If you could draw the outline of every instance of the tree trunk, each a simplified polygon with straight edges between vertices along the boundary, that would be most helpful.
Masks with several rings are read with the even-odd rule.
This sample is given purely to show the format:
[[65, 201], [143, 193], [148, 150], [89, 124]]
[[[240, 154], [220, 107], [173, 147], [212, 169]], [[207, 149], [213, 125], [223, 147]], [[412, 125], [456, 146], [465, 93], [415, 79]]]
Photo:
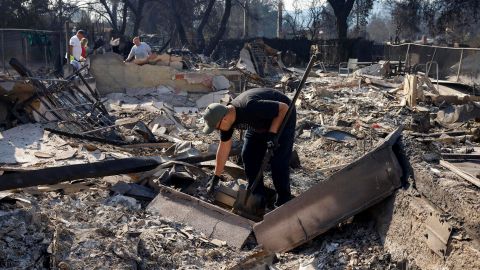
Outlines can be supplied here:
[[136, 7], [134, 3], [130, 2], [130, 0], [125, 0], [125, 4], [128, 5], [128, 6], [133, 13], [135, 17], [133, 31], [133, 36], [137, 36], [143, 16], [143, 10], [145, 3], [148, 0], [137, 0], [136, 3]]
[[181, 16], [178, 11], [177, 8], [176, 1], [178, 0], [170, 0], [172, 8], [175, 23], [179, 36], [180, 40], [183, 46], [187, 45], [189, 47], [190, 45], [188, 41], [184, 27], [181, 20]]
[[337, 16], [336, 26], [337, 26], [338, 39], [341, 40], [346, 40], [347, 38], [347, 33], [348, 29], [347, 18], [349, 16]]
[[347, 49], [347, 32], [348, 30], [347, 17], [337, 17], [337, 23], [338, 42], [337, 61], [341, 62], [346, 60], [348, 58]]
[[337, 30], [339, 43], [338, 45], [337, 60], [340, 62], [346, 60], [346, 48], [348, 25], [347, 20], [355, 2], [355, 0], [328, 0], [333, 9], [336, 19]]
[[127, 22], [128, 8], [126, 4], [124, 4], [122, 12], [122, 24], [120, 29], [117, 29], [118, 33], [118, 35], [123, 36], [124, 36], [126, 29]]
[[216, 1], [217, 0], [209, 0], [208, 5], [203, 16], [201, 21], [198, 27], [196, 32], [197, 44], [197, 52], [202, 53], [205, 48], [205, 39], [203, 34], [203, 30], [207, 23], [210, 17], [210, 14], [213, 8]]
[[137, 12], [136, 12], [135, 17], [135, 19], [136, 17], [133, 31], [133, 35], [137, 37], [138, 33], [143, 17], [143, 11], [145, 4], [146, 0], [138, 0]]
[[220, 27], [217, 33], [212, 39], [207, 47], [204, 52], [204, 55], [210, 56], [214, 50], [217, 46], [220, 40], [223, 36], [225, 32], [226, 28], [230, 15], [232, 4], [232, 0], [225, 0], [225, 10], [222, 17], [220, 24]]

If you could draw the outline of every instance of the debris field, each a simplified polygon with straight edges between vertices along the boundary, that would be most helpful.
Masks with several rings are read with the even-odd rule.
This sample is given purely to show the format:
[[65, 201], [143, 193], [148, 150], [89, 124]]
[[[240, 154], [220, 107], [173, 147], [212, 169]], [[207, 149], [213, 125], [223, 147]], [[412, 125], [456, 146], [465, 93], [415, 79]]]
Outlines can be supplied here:
[[[222, 68], [205, 62], [199, 67], [191, 62], [188, 70], [167, 66], [125, 64], [114, 54], [92, 56], [90, 71], [83, 69], [68, 77], [49, 80], [35, 77], [32, 72], [13, 59], [9, 62], [18, 74], [0, 75], [0, 92], [11, 113], [0, 121], [0, 269], [373, 269], [480, 269], [480, 245], [480, 98], [473, 92], [438, 84], [423, 73], [394, 72], [396, 65], [387, 60], [348, 70], [348, 74], [319, 64], [310, 73], [296, 106], [297, 118], [294, 152], [291, 162], [291, 186], [295, 199], [273, 210], [274, 191], [269, 170], [265, 174], [265, 183], [271, 194], [263, 221], [255, 222], [232, 212], [232, 206], [239, 188], [246, 183], [240, 153], [243, 133], [236, 133], [234, 146], [221, 183], [214, 195], [207, 194], [206, 184], [213, 171], [219, 136], [215, 133], [206, 135], [201, 132], [203, 125], [202, 111], [212, 102], [226, 103], [240, 93], [254, 87], [273, 87], [292, 97], [304, 67], [288, 68], [267, 45], [251, 43], [245, 46], [235, 64]], [[128, 74], [116, 79], [113, 74]]]

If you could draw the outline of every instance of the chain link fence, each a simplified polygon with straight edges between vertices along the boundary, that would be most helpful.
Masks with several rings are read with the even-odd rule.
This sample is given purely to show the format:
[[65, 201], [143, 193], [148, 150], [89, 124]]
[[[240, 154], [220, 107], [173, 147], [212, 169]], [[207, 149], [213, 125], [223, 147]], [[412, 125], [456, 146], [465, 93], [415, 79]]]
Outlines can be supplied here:
[[385, 60], [395, 61], [399, 61], [405, 65], [405, 70], [410, 70], [424, 72], [431, 78], [449, 82], [460, 83], [472, 86], [480, 85], [480, 48], [459, 48], [443, 47], [414, 44], [403, 44], [401, 45], [385, 45], [384, 52]]
[[15, 74], [9, 64], [11, 58], [16, 58], [26, 67], [36, 74], [48, 74], [55, 71], [61, 71], [64, 59], [66, 47], [65, 42], [65, 34], [61, 32], [41, 30], [21, 29], [10, 29], [0, 28], [0, 57], [1, 65], [0, 69], [4, 73]]

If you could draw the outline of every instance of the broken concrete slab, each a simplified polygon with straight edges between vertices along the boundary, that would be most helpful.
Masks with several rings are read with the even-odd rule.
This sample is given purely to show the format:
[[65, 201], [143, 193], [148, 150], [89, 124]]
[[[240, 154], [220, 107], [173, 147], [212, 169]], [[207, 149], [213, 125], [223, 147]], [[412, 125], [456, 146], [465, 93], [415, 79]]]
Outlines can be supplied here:
[[6, 164], [25, 163], [37, 161], [37, 158], [30, 151], [38, 150], [40, 147], [40, 142], [44, 135], [44, 131], [39, 124], [26, 124], [28, 125], [23, 125], [1, 132], [0, 133], [0, 149], [2, 149], [0, 153], [0, 163]]
[[212, 79], [212, 86], [214, 91], [228, 90], [231, 86], [230, 81], [224, 76], [214, 76]]
[[196, 103], [198, 108], [201, 109], [206, 108], [209, 104], [214, 103], [219, 103], [222, 101], [226, 102], [225, 103], [229, 101], [229, 91], [227, 90], [222, 90], [224, 91], [219, 91], [207, 94], [197, 99]]
[[317, 184], [299, 196], [280, 207], [265, 215], [263, 221], [254, 225], [254, 232], [258, 242], [264, 249], [273, 252], [285, 252], [310, 240], [346, 219], [364, 210], [388, 196], [401, 185], [402, 169], [397, 158], [393, 152], [392, 148], [401, 135], [402, 128], [398, 128], [376, 146], [373, 150], [336, 173], [326, 180]]
[[213, 239], [217, 239], [225, 241], [230, 246], [237, 248], [241, 248], [245, 241], [251, 233], [253, 222], [240, 216], [235, 215], [224, 209], [213, 205], [191, 196], [167, 187], [162, 187], [158, 195], [147, 207], [147, 211], [153, 214], [157, 214], [162, 217], [171, 219], [177, 222], [187, 224], [202, 233], [207, 237]]

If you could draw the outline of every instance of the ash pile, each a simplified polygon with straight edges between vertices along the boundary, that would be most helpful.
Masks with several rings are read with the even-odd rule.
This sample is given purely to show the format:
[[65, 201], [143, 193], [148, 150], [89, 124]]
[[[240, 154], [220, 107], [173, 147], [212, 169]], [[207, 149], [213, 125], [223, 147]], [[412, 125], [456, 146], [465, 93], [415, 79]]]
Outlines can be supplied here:
[[[235, 64], [228, 68], [210, 67], [185, 71], [163, 66], [138, 66], [120, 63], [114, 56], [104, 55], [92, 60], [91, 72], [95, 79], [91, 80], [81, 70], [66, 78], [39, 78], [14, 61], [18, 76], [1, 77], [2, 105], [9, 113], [2, 117], [0, 165], [0, 267], [8, 269], [28, 268], [37, 269], [59, 268], [64, 269], [104, 268], [133, 269], [387, 269], [478, 268], [479, 212], [479, 169], [478, 165], [480, 134], [478, 96], [433, 83], [425, 74], [407, 73], [388, 61], [353, 70], [349, 66], [347, 73], [319, 62], [311, 73], [297, 103], [297, 120], [291, 180], [293, 200], [265, 214], [263, 220], [254, 222], [231, 211], [239, 189], [247, 183], [240, 156], [243, 133], [234, 134], [235, 142], [221, 182], [215, 194], [209, 195], [206, 189], [207, 182], [213, 172], [219, 139], [217, 134], [206, 135], [201, 132], [203, 125], [202, 111], [212, 102], [227, 103], [240, 93], [254, 87], [273, 87], [291, 96], [303, 72], [302, 68], [287, 68], [281, 61], [281, 55], [257, 45], [246, 45]], [[264, 180], [271, 198], [275, 197], [270, 173], [267, 169]]]

